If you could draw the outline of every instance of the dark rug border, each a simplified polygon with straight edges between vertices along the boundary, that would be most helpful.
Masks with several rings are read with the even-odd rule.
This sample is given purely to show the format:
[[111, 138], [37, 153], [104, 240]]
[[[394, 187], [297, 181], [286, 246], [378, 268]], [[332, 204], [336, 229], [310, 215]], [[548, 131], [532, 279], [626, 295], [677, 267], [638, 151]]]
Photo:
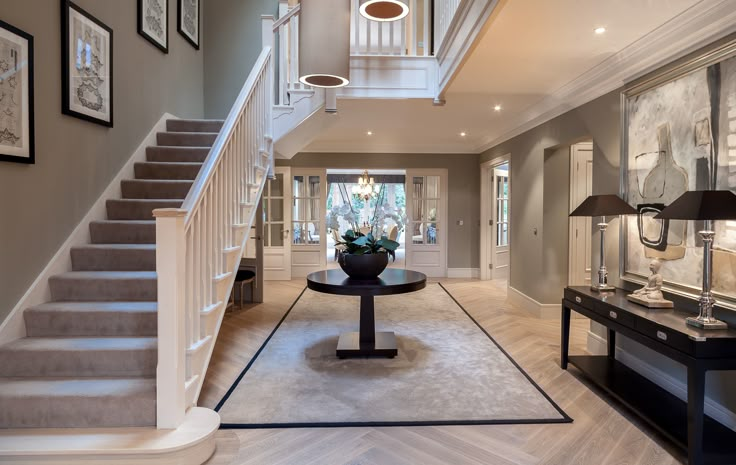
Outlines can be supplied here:
[[[563, 417], [559, 419], [518, 419], [510, 420], [506, 419], [488, 420], [447, 420], [425, 421], [384, 421], [362, 422], [316, 422], [294, 423], [264, 423], [260, 424], [240, 423], [220, 423], [220, 429], [275, 429], [298, 428], [328, 428], [351, 427], [401, 427], [424, 426], [458, 426], [491, 425], [549, 424], [559, 424], [572, 423], [573, 419], [562, 410], [558, 405], [500, 345], [470, 314], [441, 283], [437, 283], [474, 324], [481, 330], [558, 412]], [[307, 289], [306, 285], [301, 292], [249, 362], [214, 409], [218, 413], [246, 374], [301, 298]]]

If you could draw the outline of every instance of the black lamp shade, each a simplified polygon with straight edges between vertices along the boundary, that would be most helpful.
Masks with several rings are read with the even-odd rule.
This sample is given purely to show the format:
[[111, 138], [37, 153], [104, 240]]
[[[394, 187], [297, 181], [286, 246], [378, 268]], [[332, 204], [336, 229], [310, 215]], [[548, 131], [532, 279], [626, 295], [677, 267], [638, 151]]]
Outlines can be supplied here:
[[638, 214], [637, 210], [616, 195], [610, 194], [608, 195], [593, 195], [584, 200], [569, 216], [581, 216], [585, 217], [608, 216]]
[[703, 191], [688, 191], [683, 194], [653, 218], [657, 219], [705, 220], [725, 220], [736, 219], [736, 194], [728, 190], [707, 190]]

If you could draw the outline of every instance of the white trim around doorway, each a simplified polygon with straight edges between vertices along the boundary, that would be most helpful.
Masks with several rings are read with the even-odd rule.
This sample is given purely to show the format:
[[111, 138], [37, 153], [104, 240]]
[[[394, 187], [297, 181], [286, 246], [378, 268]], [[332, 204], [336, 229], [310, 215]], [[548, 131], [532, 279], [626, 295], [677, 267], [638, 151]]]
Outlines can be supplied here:
[[[493, 279], [493, 274], [490, 266], [493, 262], [493, 248], [491, 243], [493, 236], [493, 227], [489, 223], [492, 218], [492, 203], [490, 198], [492, 193], [489, 187], [490, 181], [492, 180], [491, 171], [494, 167], [503, 164], [508, 163], [509, 167], [509, 213], [513, 201], [511, 175], [511, 154], [508, 153], [504, 155], [480, 164], [481, 183], [480, 216], [480, 280], [488, 280]], [[512, 243], [509, 248], [511, 252]]]

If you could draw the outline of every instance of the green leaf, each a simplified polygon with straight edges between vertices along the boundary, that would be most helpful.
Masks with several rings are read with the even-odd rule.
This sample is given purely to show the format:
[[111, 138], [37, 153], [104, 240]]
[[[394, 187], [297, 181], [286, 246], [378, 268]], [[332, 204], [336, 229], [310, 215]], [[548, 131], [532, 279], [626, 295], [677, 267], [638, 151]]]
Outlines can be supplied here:
[[388, 251], [394, 252], [400, 245], [401, 244], [397, 242], [389, 239], [382, 239], [376, 242], [378, 246], [382, 247]]
[[361, 236], [353, 241], [353, 244], [360, 246], [366, 246], [368, 243], [368, 238], [365, 236]]

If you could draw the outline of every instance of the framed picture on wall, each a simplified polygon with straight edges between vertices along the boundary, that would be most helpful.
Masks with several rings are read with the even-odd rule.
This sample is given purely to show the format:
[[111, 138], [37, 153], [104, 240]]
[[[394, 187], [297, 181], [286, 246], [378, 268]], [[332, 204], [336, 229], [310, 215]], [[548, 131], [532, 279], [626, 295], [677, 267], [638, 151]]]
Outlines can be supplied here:
[[199, 50], [200, 38], [200, 0], [178, 0], [177, 27], [178, 31], [195, 49]]
[[0, 20], [0, 160], [30, 164], [35, 163], [34, 132], [33, 65], [33, 36], [26, 33]]
[[[661, 272], [669, 289], [691, 297], [697, 295], [702, 283], [702, 243], [698, 232], [704, 224], [677, 220], [658, 220], [653, 217], [685, 192], [694, 190], [725, 189], [736, 191], [736, 41], [666, 70], [624, 91], [622, 95], [623, 123], [622, 157], [624, 198], [639, 211], [639, 215], [626, 218], [623, 223], [622, 271], [624, 280], [645, 283], [650, 260], [657, 258], [662, 262]], [[717, 220], [714, 248], [713, 290], [719, 297], [720, 303], [736, 307], [736, 222]]]
[[138, 0], [137, 22], [139, 34], [150, 42], [164, 53], [168, 53], [168, 0]]
[[62, 10], [62, 113], [109, 127], [113, 127], [113, 31], [98, 19], [68, 0], [61, 0]]

